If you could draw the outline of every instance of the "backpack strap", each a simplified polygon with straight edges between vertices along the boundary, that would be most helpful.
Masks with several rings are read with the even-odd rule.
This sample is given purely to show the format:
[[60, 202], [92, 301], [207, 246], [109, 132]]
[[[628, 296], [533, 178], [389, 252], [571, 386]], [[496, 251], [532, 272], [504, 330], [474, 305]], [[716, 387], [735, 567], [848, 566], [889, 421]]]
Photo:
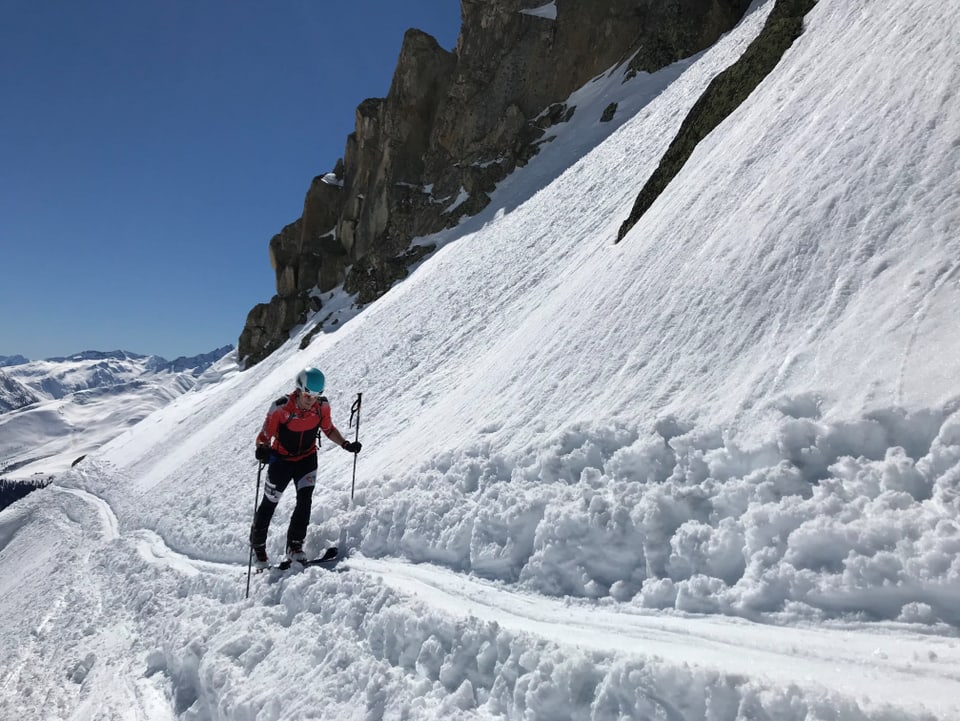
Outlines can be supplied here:
[[[323, 404], [330, 405], [328, 399], [324, 396], [320, 396], [317, 401], [318, 413], [321, 417], [321, 425], [322, 423], [322, 408]], [[322, 447], [322, 429], [320, 425], [318, 425], [316, 436], [317, 438], [317, 444], [318, 448]]]

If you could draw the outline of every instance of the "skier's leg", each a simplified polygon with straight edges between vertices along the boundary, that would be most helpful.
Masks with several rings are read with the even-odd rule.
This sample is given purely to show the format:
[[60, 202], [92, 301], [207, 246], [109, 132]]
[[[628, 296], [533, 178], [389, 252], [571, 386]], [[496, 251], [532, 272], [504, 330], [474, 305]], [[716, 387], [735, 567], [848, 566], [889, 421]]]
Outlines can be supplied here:
[[292, 478], [290, 471], [291, 464], [281, 460], [274, 460], [269, 467], [262, 500], [255, 514], [250, 536], [250, 542], [253, 547], [265, 546], [268, 534], [269, 526], [277, 506], [285, 489]]
[[305, 459], [303, 464], [296, 470], [296, 482], [297, 496], [295, 508], [291, 517], [287, 535], [287, 550], [301, 551], [310, 517], [312, 502], [312, 496], [316, 481], [317, 465], [316, 455]]
[[291, 518], [287, 539], [287, 547], [296, 550], [301, 549], [306, 533], [311, 511], [314, 485], [298, 489], [296, 505]]

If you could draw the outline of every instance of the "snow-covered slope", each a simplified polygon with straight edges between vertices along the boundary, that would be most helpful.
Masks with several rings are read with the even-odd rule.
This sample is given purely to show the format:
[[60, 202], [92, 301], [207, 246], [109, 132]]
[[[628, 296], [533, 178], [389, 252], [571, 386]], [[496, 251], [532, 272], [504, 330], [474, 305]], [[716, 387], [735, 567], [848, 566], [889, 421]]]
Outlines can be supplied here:
[[[895, 721], [960, 718], [960, 460], [959, 255], [960, 70], [953, 60], [960, 10], [931, 0], [819, 1], [798, 41], [748, 101], [698, 148], [687, 167], [620, 245], [612, 243], [640, 188], [699, 93], [757, 35], [772, 2], [761, 2], [715, 47], [658, 75], [623, 83], [616, 71], [582, 89], [574, 118], [532, 163], [500, 185], [488, 211], [433, 239], [443, 247], [408, 279], [342, 327], [299, 350], [299, 337], [256, 367], [166, 405], [46, 488], [0, 514], [0, 607], [19, 624], [0, 635], [0, 711], [20, 717], [238, 719], [815, 719]], [[246, 541], [257, 481], [252, 442], [268, 405], [308, 363], [324, 369], [335, 422], [345, 431], [354, 394], [363, 393], [355, 498], [350, 498], [353, 458], [325, 445], [307, 547], [340, 542], [354, 554], [342, 571], [256, 577], [245, 601]], [[279, 554], [292, 499], [287, 494], [271, 530], [269, 552]], [[615, 126], [598, 122], [604, 106], [619, 101]]]
[[41, 399], [38, 394], [22, 383], [6, 374], [3, 370], [0, 370], [0, 413], [24, 407], [37, 402]]
[[158, 356], [147, 356], [120, 351], [106, 352], [88, 351], [68, 357], [10, 363], [0, 373], [0, 474], [7, 479], [46, 479], [69, 468], [78, 458], [100, 447], [127, 428], [182, 394], [237, 370], [237, 365], [229, 346], [207, 354], [168, 361]]

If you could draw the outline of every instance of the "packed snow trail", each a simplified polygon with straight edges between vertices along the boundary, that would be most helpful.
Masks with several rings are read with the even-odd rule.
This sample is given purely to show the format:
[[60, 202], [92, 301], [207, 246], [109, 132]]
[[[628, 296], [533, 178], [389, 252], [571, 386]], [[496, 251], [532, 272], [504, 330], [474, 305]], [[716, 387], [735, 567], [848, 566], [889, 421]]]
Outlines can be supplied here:
[[[397, 593], [397, 601], [412, 617], [436, 614], [470, 625], [487, 624], [536, 649], [547, 643], [574, 654], [595, 654], [622, 661], [632, 659], [660, 668], [692, 668], [700, 672], [749, 679], [763, 687], [793, 686], [815, 696], [826, 692], [877, 708], [888, 706], [918, 714], [931, 713], [942, 719], [960, 718], [960, 642], [956, 638], [924, 634], [890, 624], [869, 628], [845, 626], [803, 628], [763, 624], [729, 617], [677, 615], [633, 609], [623, 604], [543, 597], [427, 564], [415, 564], [399, 559], [373, 559], [355, 555], [347, 559], [341, 574], [315, 569], [255, 581], [249, 602], [242, 602], [242, 565], [191, 558], [169, 548], [161, 536], [147, 528], [120, 532], [115, 514], [104, 500], [86, 491], [52, 486], [46, 492], [60, 500], [55, 504], [70, 523], [83, 523], [85, 534], [98, 536], [103, 547], [129, 542], [146, 565], [187, 578], [202, 590], [205, 577], [216, 583], [206, 588], [221, 602], [254, 611], [263, 605], [301, 603], [294, 598], [315, 582], [329, 591], [339, 589], [341, 576], [347, 584], [375, 580]], [[155, 684], [146, 684], [126, 683], [131, 690], [125, 697], [157, 693]], [[87, 561], [77, 561], [74, 572], [83, 578], [97, 578], [95, 570], [82, 567]], [[85, 593], [111, 594], [111, 588], [94, 586]], [[137, 584], [143, 572], [129, 576], [124, 583]], [[86, 602], [102, 607], [103, 600], [89, 597]], [[133, 619], [123, 622], [133, 636]], [[283, 623], [305, 623], [304, 616]], [[141, 593], [155, 593], [146, 586]]]
[[768, 625], [717, 616], [684, 617], [651, 612], [631, 613], [616, 603], [598, 604], [574, 600], [562, 601], [521, 593], [428, 565], [414, 565], [393, 559], [376, 560], [353, 557], [349, 567], [379, 575], [386, 584], [432, 608], [454, 616], [496, 622], [502, 627], [584, 650], [639, 656], [679, 665], [688, 664], [767, 681], [777, 685], [820, 686], [854, 698], [868, 698], [875, 702], [932, 710], [946, 718], [960, 718], [960, 641], [953, 639], [884, 627], [869, 631], [858, 628], [799, 628]]
[[[137, 588], [137, 579], [118, 580], [103, 572], [104, 551], [123, 542], [118, 520], [109, 503], [93, 494], [77, 489], [49, 486], [28, 495], [0, 514], [0, 563], [19, 558], [15, 573], [4, 574], [0, 580], [0, 601], [10, 622], [0, 633], [0, 718], [88, 719], [119, 718], [131, 721], [165, 721], [173, 718], [161, 679], [144, 677], [136, 655], [129, 652], [140, 643], [137, 612], [115, 605], [118, 584]], [[40, 604], [30, 593], [39, 593]]]

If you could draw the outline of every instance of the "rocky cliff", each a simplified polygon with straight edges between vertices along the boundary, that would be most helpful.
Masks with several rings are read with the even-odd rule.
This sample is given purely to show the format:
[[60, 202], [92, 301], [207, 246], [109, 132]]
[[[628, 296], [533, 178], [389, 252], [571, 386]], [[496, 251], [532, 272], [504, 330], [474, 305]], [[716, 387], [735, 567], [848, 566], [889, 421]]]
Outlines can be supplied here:
[[625, 73], [651, 72], [708, 47], [742, 17], [750, 0], [554, 0], [461, 0], [462, 26], [455, 50], [443, 50], [432, 37], [418, 30], [407, 31], [387, 97], [365, 100], [356, 110], [355, 131], [347, 138], [344, 156], [331, 173], [315, 178], [306, 194], [303, 215], [270, 240], [270, 259], [276, 274], [276, 296], [251, 310], [238, 343], [238, 354], [248, 368], [287, 341], [289, 331], [321, 307], [319, 294], [341, 285], [362, 304], [372, 301], [406, 275], [408, 267], [433, 249], [409, 244], [412, 239], [450, 227], [485, 207], [496, 184], [536, 154], [550, 126], [568, 119], [576, 109], [563, 104], [571, 92], [614, 65], [625, 64]]

